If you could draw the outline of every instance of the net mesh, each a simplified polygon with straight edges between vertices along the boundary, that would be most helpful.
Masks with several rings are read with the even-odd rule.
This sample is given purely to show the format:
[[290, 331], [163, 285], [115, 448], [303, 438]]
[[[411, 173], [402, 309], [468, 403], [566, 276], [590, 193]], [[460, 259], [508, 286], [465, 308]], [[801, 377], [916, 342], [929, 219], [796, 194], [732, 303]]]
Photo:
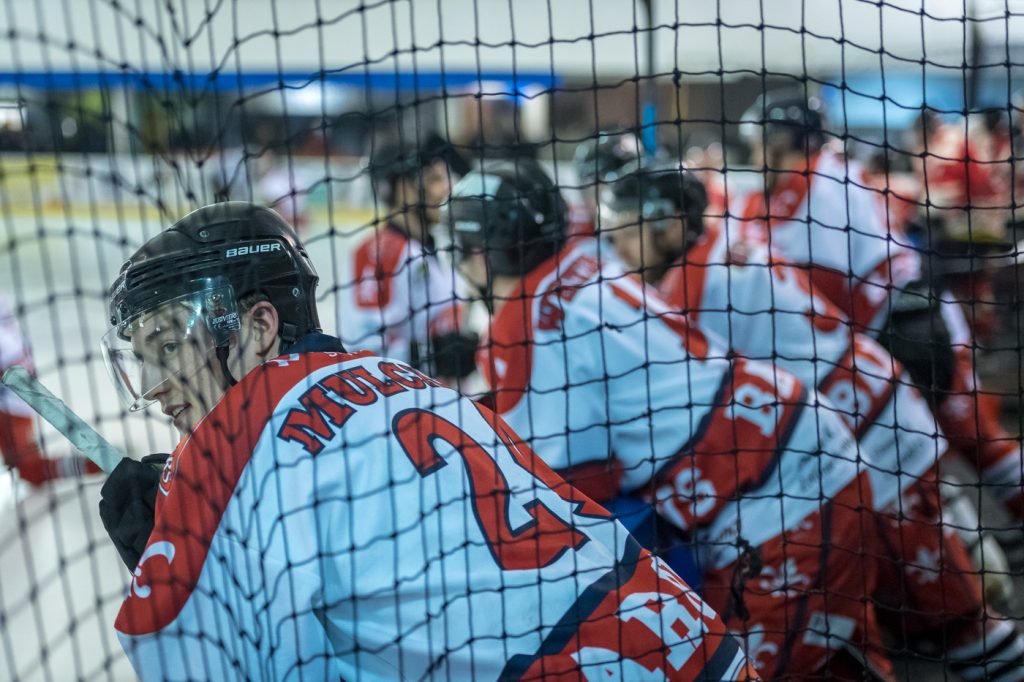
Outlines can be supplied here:
[[[0, 388], [0, 679], [439, 678], [641, 675], [744, 678], [741, 651], [766, 680], [796, 675], [1019, 679], [1024, 465], [1020, 455], [1021, 315], [1018, 255], [1023, 15], [1017, 2], [743, 0], [731, 3], [593, 0], [162, 1], [4, 0], [0, 13], [0, 369], [24, 364], [114, 446], [136, 459], [161, 452], [104, 488], [116, 550], [96, 509], [106, 477], [11, 392]], [[245, 325], [224, 360], [211, 354], [185, 379], [132, 338], [141, 364], [172, 378], [151, 393], [165, 411], [128, 412], [116, 400], [99, 341], [112, 325], [108, 296], [122, 266], [147, 241], [194, 209], [229, 199], [273, 207], [297, 232], [320, 278], [315, 299], [323, 332], [372, 355], [338, 356], [335, 342], [283, 325], [285, 357], [258, 368], [222, 398], [226, 371], [238, 379], [274, 353], [234, 356], [254, 343]], [[212, 259], [172, 259], [168, 288], [202, 277], [259, 278], [280, 243], [239, 233], [218, 243]], [[233, 280], [246, 315], [268, 303], [286, 312], [299, 304]], [[210, 326], [217, 305], [196, 301], [195, 319]]]

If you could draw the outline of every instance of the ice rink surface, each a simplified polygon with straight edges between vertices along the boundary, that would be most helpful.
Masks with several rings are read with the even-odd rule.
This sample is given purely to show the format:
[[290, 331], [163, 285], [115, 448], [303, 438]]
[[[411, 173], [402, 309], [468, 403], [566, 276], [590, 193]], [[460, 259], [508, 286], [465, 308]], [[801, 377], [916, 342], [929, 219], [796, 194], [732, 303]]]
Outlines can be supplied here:
[[[6, 472], [0, 479], [0, 680], [135, 680], [112, 627], [130, 577], [107, 537], [96, 511], [103, 477], [66, 480], [35, 491]], [[32, 346], [40, 379], [110, 442], [136, 458], [155, 452], [171, 452], [178, 438], [159, 410], [130, 415], [122, 411], [98, 352], [100, 338], [108, 326], [103, 294], [126, 258], [147, 239], [165, 226], [155, 217], [140, 218], [137, 210], [134, 217], [73, 218], [27, 215], [0, 219], [0, 292], [10, 298]], [[345, 254], [353, 239], [366, 233], [355, 222], [328, 235], [326, 227], [312, 227], [305, 240], [320, 275], [320, 314], [324, 331], [335, 332], [336, 282], [346, 280]], [[72, 447], [48, 425], [41, 430], [44, 450], [52, 456], [68, 454]]]

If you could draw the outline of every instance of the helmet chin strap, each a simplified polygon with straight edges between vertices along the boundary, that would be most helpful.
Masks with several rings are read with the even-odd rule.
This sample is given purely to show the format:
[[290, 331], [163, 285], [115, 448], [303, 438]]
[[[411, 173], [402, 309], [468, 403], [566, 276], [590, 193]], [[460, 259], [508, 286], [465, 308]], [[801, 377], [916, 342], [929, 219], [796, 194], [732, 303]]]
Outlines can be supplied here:
[[227, 382], [227, 389], [237, 384], [238, 382], [233, 376], [228, 366], [229, 348], [228, 344], [223, 344], [216, 347], [216, 356], [220, 364], [221, 369]]

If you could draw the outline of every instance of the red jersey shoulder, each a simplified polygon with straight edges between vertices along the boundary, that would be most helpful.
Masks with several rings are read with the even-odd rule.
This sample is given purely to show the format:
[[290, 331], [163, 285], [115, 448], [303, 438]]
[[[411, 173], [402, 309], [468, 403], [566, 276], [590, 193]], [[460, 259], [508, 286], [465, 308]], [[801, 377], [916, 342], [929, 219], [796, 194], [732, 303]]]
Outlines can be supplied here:
[[159, 631], [175, 620], [197, 584], [216, 530], [267, 423], [286, 394], [313, 372], [337, 363], [370, 355], [371, 354], [315, 353], [279, 357], [252, 371], [231, 389], [180, 445], [164, 467], [156, 507], [154, 530], [134, 572], [128, 594], [115, 621], [116, 630], [129, 635], [140, 635]]
[[710, 264], [712, 251], [715, 247], [721, 232], [716, 228], [709, 227], [695, 244], [674, 264], [669, 268], [658, 287], [658, 292], [674, 311], [689, 313], [695, 318], [701, 309], [707, 271]]
[[409, 238], [392, 226], [377, 230], [358, 245], [354, 252], [353, 278], [355, 283], [356, 299], [357, 306], [372, 308], [381, 308], [390, 303], [393, 297], [393, 278], [400, 268], [409, 244]]
[[565, 304], [575, 299], [581, 289], [600, 272], [600, 261], [584, 247], [590, 238], [572, 241], [559, 253], [532, 270], [493, 319], [486, 339], [477, 355], [477, 364], [495, 395], [495, 410], [501, 414], [507, 413], [518, 404], [529, 388], [533, 365], [533, 341], [536, 332], [558, 330], [564, 321]]

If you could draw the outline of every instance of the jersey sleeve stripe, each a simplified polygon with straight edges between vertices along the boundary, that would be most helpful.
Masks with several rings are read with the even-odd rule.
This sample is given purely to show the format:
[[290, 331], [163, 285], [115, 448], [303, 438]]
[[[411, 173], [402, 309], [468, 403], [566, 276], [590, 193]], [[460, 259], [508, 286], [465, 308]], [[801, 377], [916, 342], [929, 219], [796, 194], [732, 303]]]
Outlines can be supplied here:
[[[788, 421], [778, 430], [779, 434], [776, 447], [771, 459], [762, 472], [761, 477], [737, 489], [736, 495], [741, 496], [761, 488], [774, 476], [782, 457], [783, 451], [787, 449], [793, 432], [800, 419], [809, 399], [809, 394], [806, 388], [802, 387], [800, 393], [795, 402], [793, 411], [788, 412]], [[819, 445], [818, 451], [822, 450]]]
[[499, 679], [503, 681], [520, 679], [536, 661], [543, 657], [560, 653], [576, 637], [580, 624], [586, 621], [610, 594], [620, 589], [632, 578], [641, 559], [642, 548], [630, 535], [626, 540], [626, 549], [615, 567], [589, 586], [565, 613], [544, 640], [538, 650], [532, 655], [516, 655], [509, 660]]
[[708, 410], [687, 442], [673, 455], [661, 464], [652, 479], [654, 487], [664, 482], [666, 476], [671, 475], [675, 466], [681, 458], [687, 456], [700, 441], [706, 436], [718, 407], [722, 405], [733, 383], [734, 367], [730, 362], [729, 370], [724, 374]]
[[726, 634], [714, 653], [703, 668], [694, 679], [699, 681], [737, 680], [739, 674], [745, 665], [746, 660], [735, 637], [730, 634]]

